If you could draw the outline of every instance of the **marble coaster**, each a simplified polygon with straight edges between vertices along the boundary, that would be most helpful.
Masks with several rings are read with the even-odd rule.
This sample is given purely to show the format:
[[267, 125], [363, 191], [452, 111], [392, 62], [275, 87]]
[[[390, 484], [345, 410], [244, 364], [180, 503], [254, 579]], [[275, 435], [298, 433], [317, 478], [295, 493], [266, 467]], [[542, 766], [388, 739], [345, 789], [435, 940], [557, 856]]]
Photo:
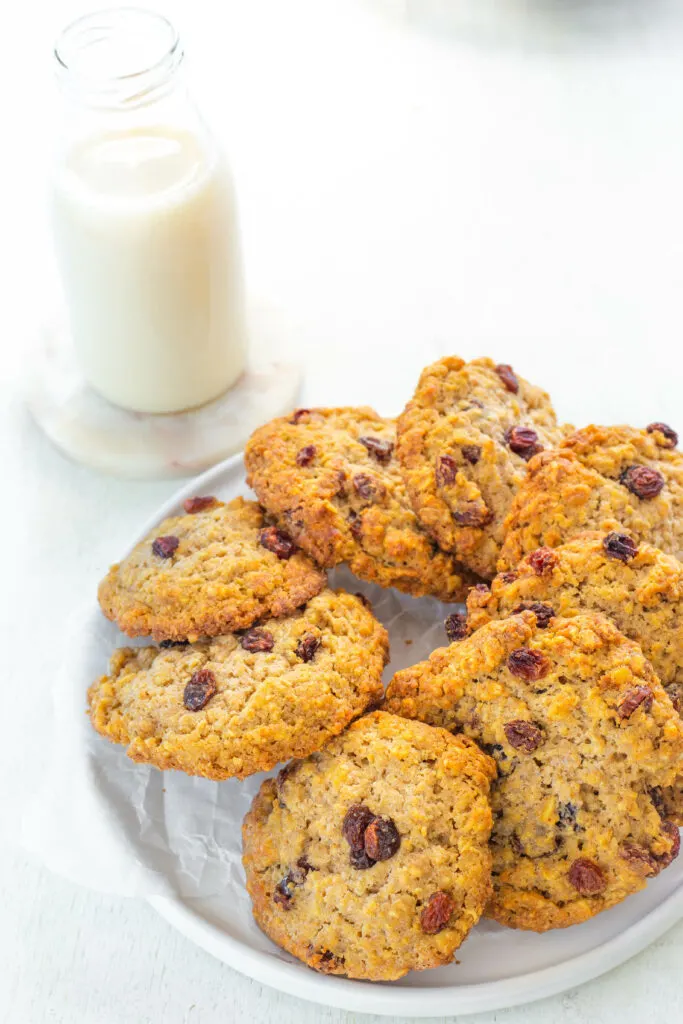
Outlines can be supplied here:
[[263, 318], [252, 325], [249, 365], [245, 373], [228, 392], [200, 408], [170, 415], [156, 415], [130, 412], [112, 405], [88, 386], [80, 371], [66, 327], [61, 322], [45, 328], [38, 339], [27, 388], [27, 405], [35, 420], [50, 440], [63, 452], [76, 461], [116, 476], [141, 479], [185, 477], [197, 474], [242, 449], [247, 439], [256, 427], [294, 407], [301, 380], [301, 371], [298, 365], [276, 359], [265, 335], [274, 334], [272, 323], [266, 331]]

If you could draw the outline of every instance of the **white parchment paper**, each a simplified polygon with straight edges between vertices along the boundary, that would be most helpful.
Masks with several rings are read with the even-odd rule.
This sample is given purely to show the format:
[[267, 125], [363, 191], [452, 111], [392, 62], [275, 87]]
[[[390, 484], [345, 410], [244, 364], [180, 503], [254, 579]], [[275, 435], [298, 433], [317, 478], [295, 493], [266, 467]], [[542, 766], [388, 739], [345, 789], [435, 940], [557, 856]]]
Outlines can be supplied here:
[[[129, 761], [123, 747], [111, 744], [93, 731], [86, 713], [86, 691], [91, 682], [105, 671], [113, 648], [132, 643], [104, 618], [94, 602], [75, 616], [67, 635], [63, 659], [55, 678], [53, 744], [43, 789], [30, 805], [23, 826], [23, 844], [52, 870], [78, 883], [106, 892], [130, 896], [169, 895], [200, 897], [242, 891], [241, 822], [265, 775], [261, 773], [243, 781], [233, 780], [218, 783], [172, 771], [165, 772]], [[365, 594], [371, 600], [375, 614], [390, 631], [391, 661], [385, 673], [386, 682], [396, 670], [427, 657], [435, 647], [447, 643], [442, 620], [455, 609], [431, 599], [418, 600], [358, 581], [343, 567], [330, 574], [330, 585]]]

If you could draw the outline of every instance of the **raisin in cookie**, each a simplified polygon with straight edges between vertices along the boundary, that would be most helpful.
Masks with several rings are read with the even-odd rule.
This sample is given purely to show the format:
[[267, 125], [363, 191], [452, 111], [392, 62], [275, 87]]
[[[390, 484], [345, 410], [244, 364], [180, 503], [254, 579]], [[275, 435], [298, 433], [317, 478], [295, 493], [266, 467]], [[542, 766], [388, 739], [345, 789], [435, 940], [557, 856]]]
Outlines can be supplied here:
[[317, 751], [353, 719], [382, 698], [382, 672], [388, 656], [387, 633], [361, 601], [352, 595], [325, 590], [294, 615], [265, 621], [241, 635], [225, 635], [193, 644], [116, 650], [109, 671], [89, 689], [90, 718], [95, 729], [113, 742], [125, 744], [132, 760], [219, 780], [269, 769], [284, 759]]
[[410, 970], [446, 965], [479, 918], [489, 896], [491, 860], [488, 842], [492, 824], [488, 793], [496, 766], [471, 740], [378, 711], [359, 720], [320, 753], [286, 767], [278, 778], [265, 781], [243, 823], [244, 864], [256, 922], [272, 940], [313, 968], [326, 973], [371, 980], [395, 980]]
[[292, 612], [324, 588], [327, 578], [284, 532], [269, 524], [258, 504], [238, 498], [226, 505], [214, 498], [191, 498], [185, 504], [187, 514], [165, 520], [140, 542], [120, 564], [114, 565], [100, 585], [98, 596], [103, 613], [129, 636], [152, 636], [155, 641], [192, 639], [247, 628], [263, 616], [281, 616]]
[[556, 445], [562, 436], [548, 394], [517, 376], [508, 365], [495, 365], [488, 357], [467, 363], [458, 357], [448, 357], [424, 369], [414, 395], [398, 421], [397, 453], [409, 494], [418, 517], [443, 550], [454, 552], [463, 563], [481, 576], [492, 577], [503, 538], [502, 527], [514, 495], [525, 476], [527, 461], [543, 448]]
[[664, 424], [656, 423], [643, 430], [625, 426], [604, 427], [592, 425], [566, 438], [555, 451], [545, 451], [530, 461], [527, 478], [514, 499], [505, 526], [505, 538], [498, 565], [499, 570], [512, 569], [527, 554], [541, 546], [555, 547], [586, 530], [614, 530], [630, 534], [637, 542], [644, 540], [665, 552], [683, 560], [683, 456], [675, 447], [677, 434]]
[[541, 932], [582, 922], [637, 891], [677, 855], [680, 841], [676, 825], [660, 816], [659, 787], [672, 786], [683, 765], [683, 725], [641, 650], [601, 614], [588, 612], [569, 618], [552, 618], [544, 629], [528, 610], [516, 616], [488, 623], [464, 640], [434, 652], [428, 661], [395, 674], [387, 693], [386, 710], [466, 733], [490, 751], [498, 764], [499, 778], [492, 791], [494, 826], [492, 837], [494, 893], [486, 913], [504, 925]]
[[471, 580], [449, 555], [439, 551], [419, 524], [409, 503], [394, 454], [395, 422], [380, 417], [370, 408], [334, 408], [330, 409], [300, 409], [288, 417], [279, 418], [258, 429], [248, 442], [245, 454], [248, 480], [262, 503], [304, 550], [325, 568], [347, 561], [352, 571], [362, 579], [417, 596], [431, 594], [447, 602], [462, 599]]

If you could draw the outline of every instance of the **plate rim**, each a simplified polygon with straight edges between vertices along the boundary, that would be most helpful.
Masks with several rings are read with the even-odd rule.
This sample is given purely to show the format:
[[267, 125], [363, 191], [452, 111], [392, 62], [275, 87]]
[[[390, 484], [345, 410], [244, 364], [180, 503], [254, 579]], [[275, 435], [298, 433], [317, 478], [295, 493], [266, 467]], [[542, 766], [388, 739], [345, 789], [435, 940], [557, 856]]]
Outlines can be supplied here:
[[[197, 901], [174, 896], [152, 895], [145, 897], [147, 903], [176, 930], [222, 962], [254, 980], [290, 995], [339, 1009], [387, 1016], [396, 1015], [420, 1018], [505, 1009], [540, 1000], [595, 979], [639, 953], [683, 918], [683, 882], [641, 919], [610, 939], [587, 951], [555, 965], [493, 982], [414, 989], [381, 982], [375, 983], [321, 975], [311, 970], [309, 977], [299, 963], [286, 961], [264, 951], [255, 950], [211, 923], [191, 905]], [[162, 519], [171, 515], [186, 498], [197, 494], [220, 477], [233, 474], [243, 463], [243, 453], [239, 452], [189, 480], [174, 492], [145, 522], [130, 545], [130, 549]]]

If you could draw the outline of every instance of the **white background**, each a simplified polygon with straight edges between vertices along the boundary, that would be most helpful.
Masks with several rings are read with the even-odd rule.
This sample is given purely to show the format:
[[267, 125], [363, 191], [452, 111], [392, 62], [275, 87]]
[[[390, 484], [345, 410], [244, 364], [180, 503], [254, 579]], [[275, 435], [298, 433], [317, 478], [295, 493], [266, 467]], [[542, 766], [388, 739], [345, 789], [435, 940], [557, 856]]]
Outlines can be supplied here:
[[[523, 15], [511, 15], [496, 28], [496, 10], [533, 8], [519, 0], [219, 0], [169, 0], [164, 8], [182, 29], [195, 96], [229, 150], [237, 178], [251, 292], [299, 325], [297, 355], [306, 364], [305, 403], [368, 403], [389, 414], [399, 411], [421, 366], [440, 353], [491, 354], [552, 391], [561, 416], [578, 422], [666, 420], [683, 429], [679, 396], [683, 364], [683, 4], [672, 0], [537, 0], [556, 17], [526, 32]], [[0, 454], [2, 469], [0, 595], [3, 683], [0, 747], [0, 1021], [12, 1024], [209, 1024], [237, 1021], [344, 1024], [360, 1017], [309, 1005], [250, 982], [190, 945], [142, 903], [95, 894], [51, 876], [16, 849], [17, 822], [26, 795], [38, 783], [50, 730], [50, 683], [68, 610], [82, 601], [139, 525], [173, 489], [173, 483], [127, 483], [99, 476], [65, 461], [34, 429], [22, 407], [22, 379], [36, 326], [51, 310], [50, 262], [42, 199], [55, 108], [49, 45], [64, 20], [99, 5], [25, 0], [4, 11], [0, 73], [2, 140], [0, 147]], [[509, 1024], [636, 1024], [682, 1019], [683, 924], [643, 954], [608, 976], [557, 999], [477, 1018]], [[467, 9], [491, 11], [484, 31], [462, 31]]]

